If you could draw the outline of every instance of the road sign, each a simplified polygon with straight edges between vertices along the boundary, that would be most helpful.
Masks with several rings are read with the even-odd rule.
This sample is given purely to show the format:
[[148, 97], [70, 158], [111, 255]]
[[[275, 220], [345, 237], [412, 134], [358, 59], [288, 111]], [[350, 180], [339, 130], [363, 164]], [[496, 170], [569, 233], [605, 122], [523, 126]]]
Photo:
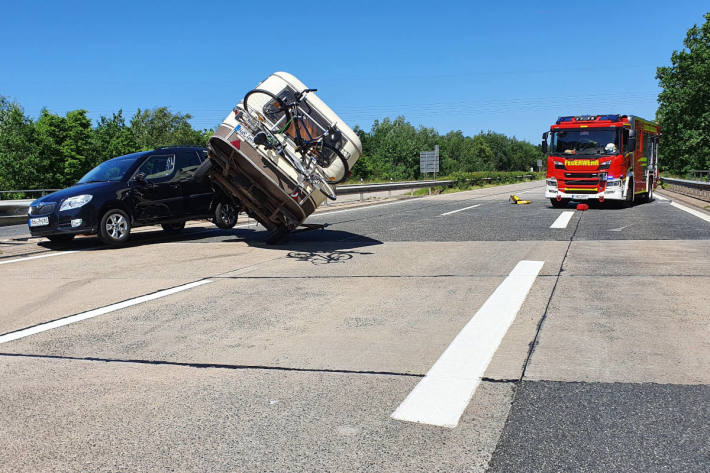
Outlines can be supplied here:
[[439, 173], [439, 146], [435, 145], [434, 151], [420, 151], [420, 174], [429, 173]]

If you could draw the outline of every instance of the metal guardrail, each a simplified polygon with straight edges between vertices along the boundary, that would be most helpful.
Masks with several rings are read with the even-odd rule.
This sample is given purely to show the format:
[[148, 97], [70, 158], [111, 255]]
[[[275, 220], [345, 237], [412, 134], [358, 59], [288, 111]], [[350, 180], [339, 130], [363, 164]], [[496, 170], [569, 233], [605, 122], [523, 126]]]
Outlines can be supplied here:
[[49, 193], [55, 192], [62, 189], [32, 189], [28, 190], [10, 190], [0, 191], [0, 198], [4, 194], [38, 194], [42, 197]]
[[[426, 188], [431, 188], [454, 185], [459, 181], [451, 180], [395, 182], [374, 184], [361, 184], [341, 186], [336, 187], [336, 195], [361, 194], [361, 201], [366, 193], [386, 191]], [[0, 200], [0, 226], [11, 225], [25, 223], [27, 220], [27, 213], [29, 205], [33, 200], [31, 199], [25, 199], [21, 200]], [[476, 183], [489, 183], [501, 179], [491, 178], [479, 178], [481, 179], [468, 180]], [[35, 192], [50, 191], [50, 189], [27, 191], [22, 190], [14, 191], [0, 191], [6, 193]], [[529, 174], [514, 176], [522, 180], [535, 178]]]
[[[428, 181], [419, 181], [397, 182], [370, 184], [361, 184], [341, 186], [336, 187], [336, 195], [360, 194], [384, 191], [401, 190], [450, 186], [454, 185], [459, 181], [453, 180], [430, 180]], [[501, 179], [499, 178], [480, 178], [467, 180], [467, 182], [478, 183], [490, 183]], [[533, 179], [535, 175], [525, 174], [523, 175], [515, 176], [515, 178], [523, 180], [528, 179]]]
[[13, 225], [27, 222], [27, 215], [29, 204], [34, 200], [30, 199], [25, 199], [21, 200], [14, 200], [0, 201], [0, 226]]
[[440, 181], [422, 181], [400, 182], [396, 182], [372, 184], [349, 185], [336, 187], [336, 195], [344, 195], [362, 193], [367, 193], [384, 191], [439, 187], [437, 186], [447, 186], [455, 184], [458, 181], [448, 180], [442, 180]]
[[691, 196], [706, 201], [710, 201], [710, 182], [697, 181], [671, 178], [661, 177], [660, 179], [662, 187], [671, 191]]

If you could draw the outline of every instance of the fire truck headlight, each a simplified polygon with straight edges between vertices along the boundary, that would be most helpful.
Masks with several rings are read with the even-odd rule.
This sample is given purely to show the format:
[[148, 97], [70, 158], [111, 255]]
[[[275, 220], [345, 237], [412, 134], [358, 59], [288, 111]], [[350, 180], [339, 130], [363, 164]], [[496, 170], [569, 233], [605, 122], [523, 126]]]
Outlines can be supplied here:
[[607, 182], [607, 187], [617, 187], [621, 186], [622, 182], [622, 180], [620, 179], [608, 179]]
[[599, 167], [599, 169], [609, 169], [609, 168], [611, 164], [611, 160], [607, 160], [607, 161], [602, 162]]
[[547, 186], [557, 188], [557, 183], [556, 178], [552, 177], [553, 178], [548, 178], [546, 181]]

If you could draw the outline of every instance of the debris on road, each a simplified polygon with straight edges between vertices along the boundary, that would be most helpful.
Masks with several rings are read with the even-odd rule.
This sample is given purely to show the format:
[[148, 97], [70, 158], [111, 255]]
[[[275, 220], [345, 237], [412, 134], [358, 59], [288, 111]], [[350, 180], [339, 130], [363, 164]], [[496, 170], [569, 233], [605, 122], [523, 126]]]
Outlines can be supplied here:
[[521, 200], [518, 196], [513, 194], [513, 195], [510, 196], [510, 200], [512, 204], [516, 204], [520, 205], [529, 204], [532, 202], [528, 200]]

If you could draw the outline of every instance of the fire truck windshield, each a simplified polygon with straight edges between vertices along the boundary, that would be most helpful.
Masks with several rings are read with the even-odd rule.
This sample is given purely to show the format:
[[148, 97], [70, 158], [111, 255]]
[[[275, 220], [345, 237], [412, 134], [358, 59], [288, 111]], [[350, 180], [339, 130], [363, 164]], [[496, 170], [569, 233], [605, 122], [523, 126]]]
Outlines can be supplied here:
[[583, 129], [573, 129], [553, 131], [551, 135], [551, 142], [550, 153], [558, 155], [614, 155], [619, 153], [620, 145], [619, 133], [616, 128], [587, 128]]

